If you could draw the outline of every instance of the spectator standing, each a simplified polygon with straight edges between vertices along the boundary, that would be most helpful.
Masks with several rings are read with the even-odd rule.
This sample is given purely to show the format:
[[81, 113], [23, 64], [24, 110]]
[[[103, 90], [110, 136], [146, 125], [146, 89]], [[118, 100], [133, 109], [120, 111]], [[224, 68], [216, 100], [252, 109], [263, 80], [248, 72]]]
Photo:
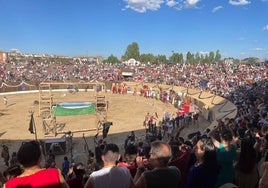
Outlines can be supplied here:
[[[217, 182], [216, 187], [219, 187], [227, 183], [233, 183], [234, 181], [234, 168], [233, 164], [236, 159], [236, 148], [232, 143], [233, 137], [232, 133], [230, 129], [224, 127], [224, 124], [220, 119], [217, 127], [211, 131], [210, 130], [209, 136], [212, 140], [213, 143], [217, 149], [217, 159], [220, 166], [220, 170]], [[215, 131], [218, 131], [220, 137], [218, 141], [215, 136]]]
[[117, 167], [116, 164], [120, 157], [118, 145], [111, 143], [110, 143], [106, 145], [104, 149], [101, 157], [104, 165], [103, 168], [97, 171], [93, 172], [92, 173], [87, 181], [85, 185], [85, 188], [109, 188], [113, 187], [118, 188], [130, 188], [134, 187], [133, 181], [130, 172], [127, 168], [123, 167]]
[[82, 188], [84, 187], [83, 183], [83, 179], [86, 172], [85, 171], [84, 165], [81, 163], [76, 163], [78, 164], [73, 164], [75, 165], [71, 168], [74, 174], [74, 177], [70, 178], [72, 179], [67, 180], [67, 184], [68, 184], [70, 188]]
[[137, 166], [136, 163], [136, 159], [138, 152], [137, 147], [133, 145], [129, 145], [125, 150], [124, 157], [124, 161], [118, 163], [117, 166], [120, 167], [125, 167], [129, 169], [132, 176], [134, 179], [134, 177], [136, 173]]
[[9, 166], [9, 161], [10, 157], [9, 150], [8, 146], [4, 145], [2, 145], [1, 157], [4, 159], [4, 162], [7, 167]]
[[19, 164], [18, 160], [17, 159], [17, 152], [13, 152], [11, 156], [10, 162], [10, 166], [13, 166]]
[[262, 172], [259, 182], [259, 187], [257, 188], [267, 188], [268, 186], [268, 161], [266, 161], [261, 164]]
[[49, 168], [47, 169], [41, 168], [42, 155], [41, 154], [41, 148], [38, 142], [34, 141], [30, 141], [22, 144], [17, 154], [17, 157], [19, 162], [23, 167], [23, 173], [20, 175], [16, 177], [11, 179], [4, 184], [4, 188], [30, 187], [40, 187], [61, 188], [67, 188], [69, 187], [64, 178], [61, 174], [60, 170], [55, 168]]
[[70, 163], [67, 156], [64, 156], [64, 161], [62, 163], [62, 172], [66, 178], [68, 175], [69, 170], [70, 166]]
[[218, 174], [219, 172], [219, 167], [217, 161], [216, 149], [210, 139], [202, 138], [197, 143], [195, 147], [195, 149], [196, 163], [191, 167], [187, 176], [185, 188], [214, 188], [216, 183]]
[[175, 136], [175, 140], [176, 140], [180, 143], [174, 144], [176, 143], [169, 143], [170, 147], [171, 145], [172, 153], [172, 157], [169, 161], [168, 165], [171, 166], [175, 166], [180, 170], [182, 179], [182, 185], [184, 185], [186, 177], [188, 173], [190, 160], [192, 155], [192, 147], [189, 145], [184, 144], [184, 140], [180, 136], [181, 131], [187, 126], [184, 125], [182, 126], [180, 126]]
[[152, 170], [144, 171], [146, 166], [145, 167], [144, 162], [142, 157], [138, 156], [136, 160], [137, 162], [138, 168], [134, 179], [135, 185], [138, 188], [161, 188], [165, 187], [172, 188], [177, 188], [181, 187], [181, 174], [178, 168], [174, 166], [170, 167], [169, 168], [168, 163], [172, 155], [171, 149], [169, 145], [165, 142], [161, 141], [155, 141], [151, 143], [151, 148], [150, 152], [149, 165], [151, 166]]
[[241, 149], [237, 163], [235, 165], [235, 184], [240, 188], [256, 188], [258, 185], [259, 175], [257, 165], [257, 155], [252, 143], [250, 139], [244, 138], [241, 142]]

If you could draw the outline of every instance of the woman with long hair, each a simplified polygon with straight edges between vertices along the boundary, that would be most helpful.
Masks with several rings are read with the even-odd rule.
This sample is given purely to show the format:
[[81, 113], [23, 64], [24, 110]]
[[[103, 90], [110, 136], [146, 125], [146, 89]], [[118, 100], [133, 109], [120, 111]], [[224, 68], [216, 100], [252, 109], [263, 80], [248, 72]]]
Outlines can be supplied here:
[[259, 178], [257, 164], [257, 157], [256, 152], [250, 139], [244, 138], [246, 139], [242, 139], [241, 144], [241, 149], [238, 161], [235, 165], [235, 184], [240, 188], [255, 188], [258, 186], [258, 182]]
[[191, 167], [186, 179], [186, 188], [214, 188], [217, 180], [218, 172], [219, 174], [219, 169], [217, 161], [216, 148], [213, 144], [210, 139], [205, 138], [201, 138], [197, 143], [195, 147], [195, 149], [196, 163]]

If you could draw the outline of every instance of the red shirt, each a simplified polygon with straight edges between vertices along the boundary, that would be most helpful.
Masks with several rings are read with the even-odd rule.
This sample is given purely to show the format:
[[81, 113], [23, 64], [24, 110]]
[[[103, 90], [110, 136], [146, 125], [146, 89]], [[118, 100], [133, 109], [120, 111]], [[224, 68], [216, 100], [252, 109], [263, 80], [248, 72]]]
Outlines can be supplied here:
[[54, 168], [50, 168], [42, 170], [41, 170], [37, 172], [34, 174], [28, 176], [18, 177], [12, 179], [7, 182], [6, 181], [5, 187], [8, 188], [28, 187], [35, 188], [43, 188], [47, 187], [52, 188], [59, 188], [61, 187], [60, 178], [60, 173], [58, 169]]
[[134, 178], [136, 173], [137, 167], [136, 165], [131, 165], [124, 162], [120, 162], [116, 165], [119, 167], [124, 167], [128, 168], [130, 172], [132, 177]]

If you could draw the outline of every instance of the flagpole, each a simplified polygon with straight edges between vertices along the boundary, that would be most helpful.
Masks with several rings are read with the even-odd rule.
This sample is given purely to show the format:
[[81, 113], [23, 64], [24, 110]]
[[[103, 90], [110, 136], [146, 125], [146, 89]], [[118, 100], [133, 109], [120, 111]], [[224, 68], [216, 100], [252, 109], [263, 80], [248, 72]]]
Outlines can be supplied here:
[[29, 111], [30, 114], [31, 112], [31, 117], [29, 125], [29, 129], [27, 130], [29, 130], [31, 134], [35, 134], [35, 139], [37, 142], [37, 134], [36, 127], [33, 114], [35, 113], [33, 111]]
[[[34, 129], [35, 139], [37, 142], [37, 134], [36, 127], [34, 119], [34, 117], [31, 118], [33, 118], [33, 125]], [[33, 116], [33, 112], [32, 115]]]

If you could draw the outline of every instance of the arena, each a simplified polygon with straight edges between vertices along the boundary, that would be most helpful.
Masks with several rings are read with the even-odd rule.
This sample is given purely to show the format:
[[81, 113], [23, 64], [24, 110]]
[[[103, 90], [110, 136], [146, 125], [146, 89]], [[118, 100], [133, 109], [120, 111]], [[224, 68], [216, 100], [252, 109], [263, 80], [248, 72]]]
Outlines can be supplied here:
[[[65, 133], [72, 132], [73, 139], [72, 144], [72, 153], [75, 161], [86, 161], [87, 155], [85, 148], [85, 140], [90, 150], [94, 151], [94, 138], [98, 131], [98, 115], [85, 115], [63, 116], [56, 116], [56, 122], [64, 126], [59, 129], [60, 134], [54, 135], [44, 135], [43, 121], [39, 113], [39, 105], [35, 102], [39, 100], [39, 91], [34, 92], [14, 93], [4, 93], [8, 101], [7, 106], [2, 105], [1, 110], [1, 125], [0, 129], [1, 137], [1, 142], [9, 147], [11, 153], [17, 150], [20, 145], [23, 141], [34, 139], [36, 138], [48, 143], [51, 140], [59, 140], [66, 137]], [[125, 94], [115, 94], [110, 91], [104, 93], [108, 102], [107, 117], [107, 121], [114, 123], [110, 128], [107, 138], [105, 140], [109, 143], [117, 143], [123, 152], [124, 141], [131, 131], [134, 131], [138, 140], [143, 141], [146, 133], [143, 124], [146, 113], [159, 115], [157, 121], [161, 121], [167, 112], [173, 115], [178, 113], [178, 109], [174, 107], [174, 105], [151, 98], [146, 98], [140, 95], [134, 96], [132, 92]], [[93, 91], [86, 91], [82, 90], [76, 93], [72, 93], [64, 91], [53, 92], [53, 97], [57, 103], [80, 101], [96, 101], [96, 93]], [[189, 125], [181, 135], [185, 137], [190, 133], [199, 131], [203, 131], [208, 127], [214, 126], [201, 116], [196, 125]], [[195, 89], [188, 93], [196, 93], [190, 97], [205, 101], [203, 103], [208, 103], [207, 106], [212, 105], [212, 101], [211, 94], [207, 93], [202, 93], [202, 97]], [[29, 133], [29, 124], [32, 112], [36, 129], [36, 135]], [[63, 155], [57, 155], [58, 164], [61, 164], [64, 155], [70, 156], [70, 152], [66, 151]], [[230, 109], [234, 109], [231, 103], [223, 108]], [[222, 97], [217, 97], [216, 103], [221, 103]], [[216, 114], [216, 116], [224, 116], [227, 112]], [[227, 114], [234, 116], [236, 112]], [[101, 132], [98, 138], [102, 138]], [[3, 169], [3, 163], [1, 163]]]

